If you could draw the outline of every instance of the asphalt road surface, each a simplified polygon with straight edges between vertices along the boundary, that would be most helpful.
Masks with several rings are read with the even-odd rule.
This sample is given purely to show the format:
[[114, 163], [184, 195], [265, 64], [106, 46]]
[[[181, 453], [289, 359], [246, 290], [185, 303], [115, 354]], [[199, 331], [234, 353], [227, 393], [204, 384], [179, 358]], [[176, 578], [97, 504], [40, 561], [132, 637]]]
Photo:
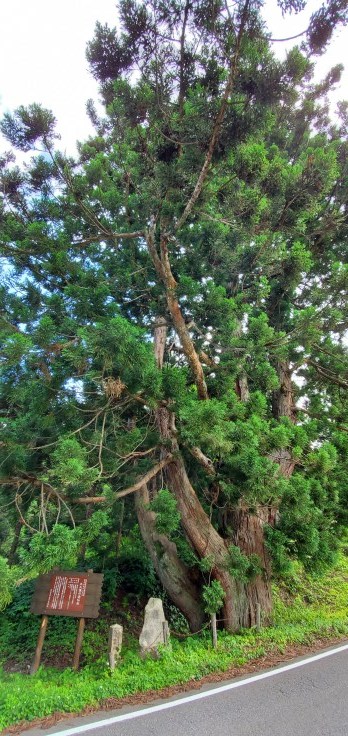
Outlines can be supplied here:
[[348, 643], [311, 657], [295, 661], [287, 665], [255, 675], [231, 681], [215, 688], [205, 689], [182, 698], [164, 701], [140, 710], [130, 709], [107, 714], [95, 714], [93, 719], [76, 719], [46, 731], [31, 730], [25, 733], [31, 736], [47, 734], [61, 736], [77, 736], [84, 733], [94, 736], [348, 736]]

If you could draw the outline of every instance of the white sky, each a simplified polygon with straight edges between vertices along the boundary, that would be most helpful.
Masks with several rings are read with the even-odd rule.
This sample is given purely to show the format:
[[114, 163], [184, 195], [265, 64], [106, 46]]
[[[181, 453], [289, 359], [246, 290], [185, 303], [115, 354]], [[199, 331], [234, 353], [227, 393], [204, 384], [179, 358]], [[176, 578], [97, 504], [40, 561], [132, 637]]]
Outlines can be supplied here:
[[[97, 84], [90, 74], [85, 56], [86, 42], [92, 38], [96, 21], [114, 26], [117, 22], [116, 5], [115, 0], [18, 0], [0, 0], [0, 115], [21, 105], [37, 102], [52, 110], [58, 121], [58, 130], [62, 138], [60, 147], [73, 154], [76, 139], [83, 140], [93, 131], [85, 112], [85, 103], [89, 97], [97, 99]], [[308, 16], [312, 10], [321, 6], [323, 0], [311, 0], [305, 13], [283, 19], [274, 0], [269, 0], [267, 12], [268, 24], [273, 36], [277, 38], [292, 35], [305, 29]], [[319, 70], [322, 77], [334, 63], [344, 62], [348, 45], [348, 27], [337, 32], [326, 57], [320, 59]], [[340, 90], [334, 94], [335, 99], [348, 98], [348, 71], [345, 71]], [[279, 55], [286, 45], [278, 43], [273, 46]], [[8, 144], [0, 145], [0, 150], [8, 148]]]

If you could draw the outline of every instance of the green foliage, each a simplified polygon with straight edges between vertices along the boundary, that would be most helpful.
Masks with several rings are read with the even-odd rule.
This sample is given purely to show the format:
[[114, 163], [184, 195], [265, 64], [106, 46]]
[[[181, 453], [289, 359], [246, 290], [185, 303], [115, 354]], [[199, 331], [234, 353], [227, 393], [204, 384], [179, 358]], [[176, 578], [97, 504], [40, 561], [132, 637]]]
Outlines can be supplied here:
[[156, 513], [156, 518], [155, 525], [158, 532], [169, 536], [178, 529], [180, 522], [180, 514], [177, 508], [177, 502], [169, 490], [164, 488], [159, 491], [150, 505], [150, 509]]
[[86, 523], [83, 532], [83, 538], [85, 542], [90, 542], [95, 540], [99, 538], [105, 528], [108, 528], [110, 524], [109, 514], [104, 511], [100, 510], [94, 512], [90, 519]]
[[162, 388], [165, 398], [175, 401], [179, 405], [185, 402], [187, 390], [187, 371], [184, 370], [175, 366], [166, 365], [163, 369], [162, 376]]
[[219, 452], [228, 453], [231, 448], [231, 442], [228, 435], [229, 431], [229, 426], [226, 421], [228, 414], [228, 410], [225, 402], [217, 399], [211, 399], [204, 402], [200, 402], [192, 399], [187, 401], [181, 408], [179, 413], [182, 424], [181, 432], [184, 439], [193, 445], [197, 445], [209, 449], [212, 454]]
[[23, 151], [29, 151], [38, 139], [42, 139], [46, 142], [52, 139], [53, 132], [55, 124], [55, 119], [51, 112], [36, 104], [32, 104], [27, 108], [20, 106], [13, 115], [5, 113], [1, 126], [1, 130], [4, 136], [10, 141], [12, 145]]
[[30, 348], [32, 343], [30, 337], [20, 333], [9, 336], [5, 341], [2, 347], [2, 360], [10, 367], [19, 363], [20, 361]]
[[139, 533], [138, 528], [133, 528], [130, 534], [122, 540], [121, 548], [117, 558], [117, 565], [118, 585], [127, 595], [134, 598], [138, 601], [144, 596], [151, 596], [156, 586], [156, 577], [152, 563], [142, 544]]
[[[120, 0], [118, 29], [98, 24], [86, 55], [99, 86], [105, 112], [100, 117], [90, 100], [87, 109], [95, 131], [72, 160], [55, 149], [54, 115], [36, 104], [5, 114], [1, 130], [11, 145], [34, 156], [19, 167], [12, 152], [0, 157], [0, 243], [4, 265], [0, 288], [1, 338], [1, 382], [0, 505], [5, 515], [0, 527], [0, 553], [12, 563], [4, 564], [2, 601], [8, 602], [14, 580], [58, 565], [103, 568], [110, 597], [123, 585], [129, 597], [151, 591], [155, 583], [153, 568], [141, 544], [130, 496], [120, 503], [117, 494], [144, 476], [168, 450], [183, 462], [199, 513], [181, 526], [176, 503], [184, 489], [174, 467], [163, 470], [165, 488], [152, 501], [158, 531], [174, 537], [181, 560], [193, 568], [200, 584], [217, 562], [208, 551], [204, 560], [189, 527], [208, 516], [223, 545], [234, 539], [231, 524], [237, 504], [254, 511], [279, 510], [276, 526], [266, 532], [275, 570], [289, 574], [296, 559], [312, 570], [334, 563], [338, 538], [347, 524], [347, 382], [346, 315], [347, 171], [347, 107], [341, 103], [336, 120], [330, 121], [327, 95], [341, 75], [337, 66], [320, 83], [314, 82], [313, 56], [323, 51], [334, 29], [348, 20], [343, 1], [330, 3], [312, 14], [303, 47], [290, 49], [283, 61], [276, 58], [261, 14], [263, 2], [242, 12], [238, 1], [227, 14], [223, 3], [213, 8], [203, 0], [157, 6], [154, 1]], [[259, 561], [231, 545], [228, 571], [244, 586], [261, 573]], [[159, 317], [167, 319], [160, 362], [154, 356], [154, 329]], [[285, 0], [279, 3], [284, 13], [301, 10], [303, 0]], [[231, 28], [239, 28], [242, 16], [245, 22], [237, 50]], [[224, 97], [233, 64], [234, 88]], [[177, 38], [182, 38], [182, 53], [177, 54]], [[98, 500], [85, 504], [86, 495]]]
[[121, 316], [111, 318], [106, 324], [99, 323], [80, 335], [86, 340], [95, 357], [96, 365], [106, 374], [118, 376], [125, 382], [129, 391], [135, 392], [141, 389], [156, 397], [160, 386], [160, 377], [155, 365], [152, 347], [146, 340], [146, 336], [143, 331], [133, 325]]
[[228, 556], [227, 567], [232, 577], [241, 582], [246, 583], [252, 580], [253, 578], [262, 573], [262, 566], [259, 558], [257, 554], [245, 555], [240, 549], [240, 548], [234, 545], [230, 545], [228, 549]]
[[212, 580], [209, 585], [204, 585], [202, 595], [204, 603], [204, 609], [206, 613], [212, 615], [218, 612], [221, 608], [225, 597], [225, 593], [220, 582], [217, 580]]
[[49, 572], [52, 568], [57, 567], [64, 569], [70, 569], [75, 567], [77, 563], [82, 538], [81, 529], [71, 528], [60, 524], [56, 524], [49, 535], [42, 532], [38, 532], [32, 536], [27, 549], [22, 549], [20, 555], [23, 568], [32, 574], [36, 574]]
[[265, 527], [265, 541], [266, 547], [271, 555], [273, 571], [276, 575], [284, 576], [292, 570], [292, 564], [289, 556], [288, 543], [288, 537], [281, 531], [270, 526]]
[[98, 476], [98, 469], [94, 468], [89, 468], [87, 463], [88, 459], [86, 448], [81, 446], [77, 440], [73, 437], [61, 438], [58, 441], [56, 447], [51, 455], [52, 461], [52, 466], [48, 474], [50, 478], [54, 478], [58, 483], [64, 487], [70, 487], [80, 492], [89, 491], [94, 482]]
[[13, 593], [13, 589], [16, 579], [16, 575], [17, 571], [13, 568], [9, 567], [8, 563], [6, 559], [0, 556], [0, 612], [11, 602]]

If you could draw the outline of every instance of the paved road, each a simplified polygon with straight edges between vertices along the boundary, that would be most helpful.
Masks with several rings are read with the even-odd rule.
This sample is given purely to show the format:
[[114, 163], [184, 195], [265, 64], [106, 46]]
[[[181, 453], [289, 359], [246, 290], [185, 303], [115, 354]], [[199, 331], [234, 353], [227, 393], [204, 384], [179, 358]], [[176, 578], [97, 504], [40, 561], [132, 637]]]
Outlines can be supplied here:
[[[331, 650], [328, 656], [318, 655], [314, 658], [298, 660], [289, 666], [284, 666], [260, 675], [240, 679], [209, 690], [203, 690], [188, 697], [164, 702], [160, 705], [151, 706], [139, 712], [134, 709], [95, 716], [93, 725], [88, 720], [75, 719], [45, 733], [70, 736], [86, 733], [92, 736], [348, 736], [348, 645]], [[96, 725], [101, 717], [111, 719], [104, 725]], [[32, 736], [39, 732], [32, 730], [26, 733]]]

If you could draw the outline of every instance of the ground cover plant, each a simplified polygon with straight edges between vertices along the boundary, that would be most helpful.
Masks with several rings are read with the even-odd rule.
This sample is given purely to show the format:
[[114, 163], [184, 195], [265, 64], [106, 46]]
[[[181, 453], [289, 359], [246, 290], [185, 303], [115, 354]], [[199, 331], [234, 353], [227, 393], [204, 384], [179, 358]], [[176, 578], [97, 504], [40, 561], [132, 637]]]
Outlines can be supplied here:
[[[0, 678], [0, 729], [12, 724], [49, 715], [55, 712], [77, 712], [87, 706], [96, 706], [108, 698], [120, 698], [132, 694], [197, 680], [210, 673], [218, 673], [272, 653], [286, 652], [288, 645], [309, 644], [319, 640], [323, 642], [348, 635], [347, 597], [348, 593], [348, 557], [342, 554], [335, 569], [326, 575], [316, 576], [304, 574], [300, 566], [295, 567], [286, 582], [274, 588], [275, 603], [272, 626], [257, 631], [254, 627], [232, 635], [223, 630], [218, 633], [218, 649], [212, 649], [210, 632], [206, 629], [204, 633], [192, 636], [172, 637], [170, 648], [162, 650], [160, 660], [140, 659], [136, 638], [131, 633], [134, 629], [134, 619], [126, 627], [126, 639], [121, 663], [113, 673], [108, 669], [106, 651], [108, 619], [99, 621], [96, 626], [86, 632], [83, 648], [83, 668], [77, 674], [70, 669], [42, 666], [35, 676], [10, 672], [3, 666]], [[34, 622], [32, 638], [23, 658], [23, 640], [18, 631], [24, 627], [28, 630], [26, 610], [17, 610], [12, 612], [17, 624], [17, 630], [8, 631], [4, 618], [0, 626], [0, 644], [4, 659], [11, 656], [10, 669], [16, 659], [24, 670], [33, 652], [38, 624], [37, 617], [31, 616]], [[70, 626], [66, 632], [57, 618], [45, 645], [45, 656], [56, 658], [57, 665], [68, 664], [69, 659], [62, 659], [62, 653], [65, 648], [71, 661], [75, 628]]]

